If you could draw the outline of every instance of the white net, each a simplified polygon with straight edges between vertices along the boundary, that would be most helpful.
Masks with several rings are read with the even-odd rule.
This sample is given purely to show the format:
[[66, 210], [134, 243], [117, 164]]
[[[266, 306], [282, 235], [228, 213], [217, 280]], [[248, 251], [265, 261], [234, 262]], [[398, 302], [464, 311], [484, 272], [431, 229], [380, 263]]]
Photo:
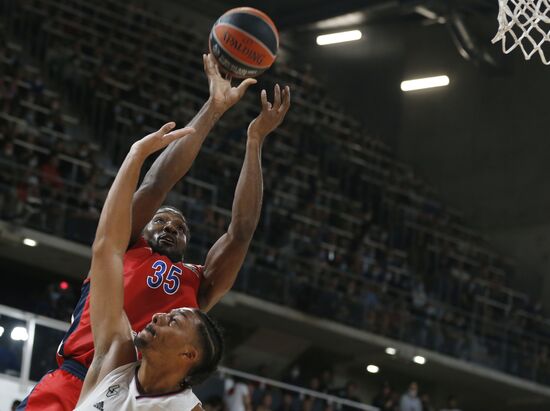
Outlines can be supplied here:
[[[519, 47], [527, 60], [528, 60], [537, 53], [545, 65], [550, 65], [550, 0], [499, 0], [499, 14], [498, 16], [499, 28], [498, 32], [492, 41], [493, 43], [502, 42], [503, 53], [509, 53]], [[548, 52], [548, 57], [545, 55], [545, 47]]]

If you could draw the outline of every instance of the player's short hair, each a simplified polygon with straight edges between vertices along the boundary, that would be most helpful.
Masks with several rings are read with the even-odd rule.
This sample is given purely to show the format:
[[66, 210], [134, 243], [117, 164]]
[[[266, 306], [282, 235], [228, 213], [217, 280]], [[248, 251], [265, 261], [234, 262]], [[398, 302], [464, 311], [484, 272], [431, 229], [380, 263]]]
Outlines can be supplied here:
[[162, 205], [155, 213], [155, 215], [162, 212], [170, 212], [178, 214], [182, 219], [184, 224], [185, 236], [186, 234], [187, 239], [187, 243], [189, 243], [190, 235], [190, 231], [187, 220], [183, 214], [178, 208], [172, 206], [166, 205]]
[[197, 313], [202, 320], [199, 329], [199, 340], [202, 350], [202, 358], [199, 364], [195, 365], [181, 383], [182, 387], [191, 387], [202, 383], [216, 371], [221, 360], [225, 349], [225, 343], [223, 337], [222, 331], [215, 321], [210, 318], [205, 312], [197, 311]]

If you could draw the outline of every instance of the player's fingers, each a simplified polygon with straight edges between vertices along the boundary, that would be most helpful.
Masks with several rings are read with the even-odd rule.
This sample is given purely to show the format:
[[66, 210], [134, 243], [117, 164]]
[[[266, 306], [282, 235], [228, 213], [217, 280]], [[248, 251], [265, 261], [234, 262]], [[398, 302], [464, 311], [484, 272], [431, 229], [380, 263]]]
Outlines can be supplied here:
[[274, 97], [273, 108], [277, 111], [281, 104], [281, 90], [279, 84], [276, 84], [274, 88]]
[[239, 95], [241, 95], [242, 96], [250, 86], [257, 83], [257, 81], [256, 79], [248, 78], [241, 82], [237, 88]]
[[210, 73], [209, 64], [208, 65], [207, 55], [205, 54], [202, 55], [203, 59], [203, 66], [204, 70], [207, 75]]
[[289, 85], [285, 86], [286, 95], [286, 99], [285, 104], [288, 104], [286, 105], [290, 106], [291, 100], [291, 93]]
[[171, 121], [163, 125], [163, 126], [156, 132], [162, 136], [170, 132], [175, 126], [176, 125], [175, 122]]
[[213, 56], [211, 54], [207, 54], [206, 57], [207, 74], [210, 76], [214, 76], [220, 74], [217, 70], [217, 65], [214, 60]]
[[195, 129], [192, 127], [185, 127], [185, 128], [174, 130], [171, 132], [165, 135], [164, 138], [168, 142], [165, 144], [168, 144], [173, 141], [179, 139], [195, 132]]
[[284, 112], [285, 114], [288, 110], [290, 106], [290, 90], [289, 86], [286, 86], [283, 91], [283, 101], [281, 107], [279, 108], [279, 112]]
[[261, 94], [261, 99], [262, 109], [266, 110], [269, 109], [268, 104], [269, 104], [267, 100], [267, 93], [265, 89], [262, 89]]
[[208, 58], [213, 71], [213, 74], [217, 75], [221, 77], [221, 76], [218, 65], [215, 60], [212, 54], [208, 54]]

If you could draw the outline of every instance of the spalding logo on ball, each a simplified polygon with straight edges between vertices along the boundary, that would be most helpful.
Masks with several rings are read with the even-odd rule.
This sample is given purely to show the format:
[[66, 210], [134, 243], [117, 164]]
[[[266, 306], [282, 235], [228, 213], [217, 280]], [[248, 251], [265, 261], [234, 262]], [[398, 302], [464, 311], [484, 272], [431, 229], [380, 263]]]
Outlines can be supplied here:
[[274, 23], [265, 13], [250, 7], [238, 7], [230, 10], [223, 14], [213, 25], [209, 38], [209, 49], [221, 68], [232, 76], [238, 78], [256, 77], [269, 68], [276, 59], [279, 43], [279, 37], [277, 29]]

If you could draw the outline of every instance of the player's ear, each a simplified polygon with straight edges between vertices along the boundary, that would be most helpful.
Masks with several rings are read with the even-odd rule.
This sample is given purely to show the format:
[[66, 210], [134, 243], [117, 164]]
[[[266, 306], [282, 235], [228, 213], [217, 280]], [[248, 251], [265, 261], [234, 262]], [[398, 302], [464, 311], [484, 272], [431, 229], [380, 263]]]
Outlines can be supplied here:
[[197, 360], [198, 358], [198, 351], [194, 346], [190, 345], [187, 345], [181, 350], [180, 355], [185, 361], [193, 362]]

